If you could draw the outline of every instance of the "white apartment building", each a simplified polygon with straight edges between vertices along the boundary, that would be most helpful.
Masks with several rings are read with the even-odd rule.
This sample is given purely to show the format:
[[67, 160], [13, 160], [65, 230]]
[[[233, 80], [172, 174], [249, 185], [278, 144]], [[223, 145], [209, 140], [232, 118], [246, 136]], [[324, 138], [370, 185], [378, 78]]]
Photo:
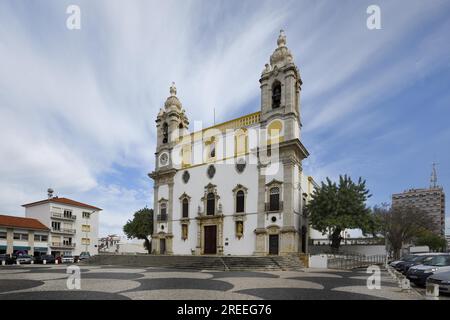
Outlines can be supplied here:
[[50, 198], [36, 202], [24, 204], [26, 217], [37, 219], [50, 229], [50, 234], [49, 245], [51, 254], [56, 256], [63, 255], [72, 255], [76, 256], [83, 252], [88, 252], [93, 255], [98, 253], [97, 245], [99, 218], [100, 208], [66, 198], [53, 197], [51, 189], [48, 197]]

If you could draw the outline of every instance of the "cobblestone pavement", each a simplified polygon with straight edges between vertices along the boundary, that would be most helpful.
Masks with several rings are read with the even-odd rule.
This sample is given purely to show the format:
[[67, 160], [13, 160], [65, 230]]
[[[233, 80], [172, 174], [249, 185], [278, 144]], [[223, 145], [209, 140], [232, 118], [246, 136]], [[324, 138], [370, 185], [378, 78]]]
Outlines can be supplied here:
[[414, 290], [403, 293], [387, 272], [382, 271], [381, 289], [367, 289], [368, 274], [364, 270], [354, 271], [306, 269], [298, 272], [285, 271], [263, 272], [241, 272], [189, 271], [155, 268], [139, 268], [112, 266], [80, 266], [81, 274], [80, 289], [68, 289], [67, 265], [22, 265], [18, 266], [0, 266], [0, 300], [11, 299], [126, 299], [209, 299], [245, 300], [262, 299], [301, 300], [334, 300], [338, 299], [353, 300], [380, 299], [422, 299], [423, 297]]

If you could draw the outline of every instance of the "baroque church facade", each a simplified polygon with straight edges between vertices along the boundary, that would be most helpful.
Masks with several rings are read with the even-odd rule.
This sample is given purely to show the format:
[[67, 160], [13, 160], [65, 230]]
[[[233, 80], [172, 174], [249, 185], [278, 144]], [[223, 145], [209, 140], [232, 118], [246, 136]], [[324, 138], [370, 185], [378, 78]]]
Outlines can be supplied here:
[[302, 162], [309, 154], [301, 142], [300, 94], [302, 82], [299, 71], [294, 62], [293, 55], [287, 47], [285, 33], [281, 31], [277, 41], [277, 47], [271, 56], [260, 77], [261, 103], [259, 111], [194, 132], [189, 132], [189, 121], [186, 111], [177, 97], [175, 85], [170, 88], [170, 95], [156, 118], [157, 138], [155, 169], [149, 176], [154, 180], [154, 228], [152, 236], [152, 249], [155, 254], [208, 255], [283, 255], [307, 252], [308, 232], [308, 222], [304, 207], [308, 193], [308, 178], [303, 173]]

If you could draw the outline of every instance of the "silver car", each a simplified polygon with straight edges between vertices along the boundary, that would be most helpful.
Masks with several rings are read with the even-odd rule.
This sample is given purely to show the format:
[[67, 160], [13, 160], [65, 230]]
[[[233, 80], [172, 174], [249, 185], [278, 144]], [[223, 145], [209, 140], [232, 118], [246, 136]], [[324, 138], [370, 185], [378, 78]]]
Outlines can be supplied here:
[[16, 261], [17, 262], [20, 264], [31, 264], [34, 259], [32, 256], [26, 255], [19, 255], [21, 256], [17, 256]]
[[73, 256], [69, 255], [66, 255], [62, 257], [61, 262], [64, 263], [74, 263], [74, 259], [75, 260]]

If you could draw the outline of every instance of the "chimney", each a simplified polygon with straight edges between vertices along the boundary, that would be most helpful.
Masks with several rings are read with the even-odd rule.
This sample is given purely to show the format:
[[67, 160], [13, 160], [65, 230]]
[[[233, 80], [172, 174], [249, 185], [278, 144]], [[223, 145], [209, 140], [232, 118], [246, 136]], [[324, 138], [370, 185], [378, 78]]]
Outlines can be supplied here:
[[53, 197], [54, 190], [52, 188], [48, 188], [47, 193], [48, 191], [48, 199], [52, 199]]

